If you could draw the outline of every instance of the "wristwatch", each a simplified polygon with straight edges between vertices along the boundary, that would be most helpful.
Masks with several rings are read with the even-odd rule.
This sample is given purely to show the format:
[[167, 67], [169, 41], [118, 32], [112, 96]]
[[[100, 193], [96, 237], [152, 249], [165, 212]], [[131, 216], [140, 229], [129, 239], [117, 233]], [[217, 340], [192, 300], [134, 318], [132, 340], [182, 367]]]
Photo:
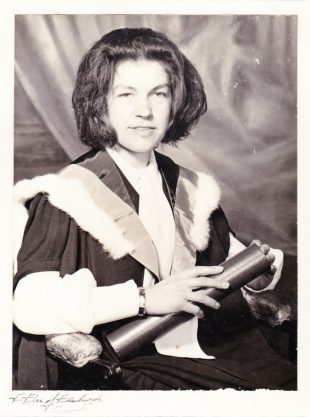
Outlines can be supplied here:
[[146, 315], [145, 306], [146, 302], [145, 295], [145, 288], [143, 287], [138, 287], [139, 295], [139, 304], [138, 317], [143, 317]]

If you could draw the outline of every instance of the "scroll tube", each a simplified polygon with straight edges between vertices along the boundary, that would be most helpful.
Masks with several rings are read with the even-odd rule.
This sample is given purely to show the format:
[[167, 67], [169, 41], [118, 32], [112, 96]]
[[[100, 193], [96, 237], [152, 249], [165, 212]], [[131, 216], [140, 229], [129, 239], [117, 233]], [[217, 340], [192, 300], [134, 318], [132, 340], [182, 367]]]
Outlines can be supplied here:
[[[143, 318], [136, 319], [129, 323], [121, 327], [107, 335], [107, 339], [114, 352], [120, 360], [126, 360], [154, 341], [159, 336], [180, 324], [189, 320], [193, 317], [190, 313], [175, 313], [159, 316], [150, 316]], [[245, 285], [260, 275], [265, 273], [270, 270], [271, 263], [263, 251], [256, 243], [252, 243], [251, 245], [236, 255], [226, 260], [220, 264], [224, 267], [224, 271], [214, 277], [230, 284], [228, 289], [207, 288], [206, 294], [218, 301]]]

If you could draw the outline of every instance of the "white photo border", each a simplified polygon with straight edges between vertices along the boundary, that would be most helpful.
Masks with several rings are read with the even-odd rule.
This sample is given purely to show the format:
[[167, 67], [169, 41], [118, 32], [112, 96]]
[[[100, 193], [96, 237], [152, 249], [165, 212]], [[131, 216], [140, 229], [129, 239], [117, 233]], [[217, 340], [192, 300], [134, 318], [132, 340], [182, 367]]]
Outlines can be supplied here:
[[[0, 84], [0, 124], [1, 128], [0, 199], [1, 205], [0, 228], [2, 235], [0, 239], [0, 269], [1, 285], [0, 316], [2, 333], [0, 358], [1, 368], [0, 411], [1, 416], [90, 416], [181, 416], [194, 417], [202, 416], [217, 417], [307, 417], [310, 394], [309, 341], [309, 327], [306, 315], [310, 313], [308, 300], [310, 296], [310, 282], [307, 271], [307, 243], [309, 227], [310, 199], [309, 185], [307, 177], [309, 173], [309, 140], [310, 78], [309, 42], [310, 36], [310, 6], [308, 1], [262, 1], [152, 0], [128, 1], [114, 0], [109, 3], [98, 0], [10, 0], [1, 3], [0, 24]], [[12, 206], [13, 160], [14, 67], [14, 18], [16, 14], [127, 14], [277, 14], [298, 16], [298, 232], [299, 257], [298, 259], [299, 279], [299, 363], [298, 388], [297, 392], [259, 390], [254, 392], [238, 392], [231, 390], [206, 391], [134, 392], [117, 391], [113, 392], [91, 392], [87, 394], [89, 399], [83, 403], [80, 392], [71, 392], [70, 397], [80, 400], [76, 403], [70, 401], [61, 408], [42, 406], [43, 401], [51, 402], [58, 392], [25, 392], [32, 395], [33, 402], [13, 401], [14, 393], [11, 389], [11, 296], [12, 286], [9, 278], [12, 274], [12, 245], [13, 241]]]

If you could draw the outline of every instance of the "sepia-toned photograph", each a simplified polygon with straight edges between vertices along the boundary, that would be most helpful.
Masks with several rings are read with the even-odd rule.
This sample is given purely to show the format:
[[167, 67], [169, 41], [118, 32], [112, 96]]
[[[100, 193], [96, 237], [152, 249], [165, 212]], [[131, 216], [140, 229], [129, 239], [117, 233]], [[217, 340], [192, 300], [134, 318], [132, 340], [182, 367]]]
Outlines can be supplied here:
[[0, 122], [3, 140], [0, 170], [1, 204], [0, 277], [4, 277], [1, 294], [1, 413], [6, 417], [46, 416], [143, 417], [306, 417], [306, 399], [310, 390], [308, 377], [307, 282], [307, 183], [305, 173], [308, 163], [305, 144], [309, 57], [307, 51], [307, 6], [300, 1], [204, 2], [198, 0], [143, 2], [139, 0], [111, 5], [94, 0], [87, 2], [14, 0], [0, 15], [1, 63]]
[[14, 324], [13, 389], [102, 390], [212, 390], [230, 388], [237, 390], [296, 390], [297, 299], [296, 240], [296, 85], [297, 17], [258, 15], [201, 16], [123, 15], [17, 15], [15, 21], [15, 159], [16, 249], [13, 320]]

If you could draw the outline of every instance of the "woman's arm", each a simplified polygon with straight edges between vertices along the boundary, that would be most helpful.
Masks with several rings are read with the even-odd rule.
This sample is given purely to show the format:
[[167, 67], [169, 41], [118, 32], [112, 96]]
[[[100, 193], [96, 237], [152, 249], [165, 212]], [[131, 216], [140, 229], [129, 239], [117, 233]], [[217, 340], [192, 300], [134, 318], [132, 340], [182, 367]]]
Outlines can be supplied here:
[[[133, 280], [120, 284], [102, 287], [96, 287], [95, 279], [88, 269], [81, 269], [73, 274], [60, 278], [58, 271], [48, 271], [29, 274], [19, 281], [14, 294], [13, 311], [14, 323], [22, 331], [33, 334], [56, 334], [77, 332], [90, 333], [95, 325], [110, 322], [138, 315], [139, 297], [137, 286]], [[206, 287], [227, 288], [227, 285], [207, 276], [220, 273], [223, 268], [216, 267], [196, 267], [174, 275], [146, 289], [146, 310], [148, 314], [158, 315], [182, 311], [186, 311], [201, 317], [201, 309], [191, 302], [200, 302], [214, 308], [219, 308], [219, 303], [203, 294], [203, 291], [192, 292], [195, 288]]]
[[97, 287], [96, 282], [90, 270], [83, 268], [71, 275], [65, 275], [62, 279], [57, 271], [46, 271], [29, 274], [19, 282], [14, 293], [13, 310], [13, 317], [15, 325], [22, 331], [33, 334], [55, 334], [77, 332], [90, 333], [95, 325], [113, 321], [137, 315], [139, 302], [138, 290], [134, 281], [130, 280], [125, 283], [106, 287]]

